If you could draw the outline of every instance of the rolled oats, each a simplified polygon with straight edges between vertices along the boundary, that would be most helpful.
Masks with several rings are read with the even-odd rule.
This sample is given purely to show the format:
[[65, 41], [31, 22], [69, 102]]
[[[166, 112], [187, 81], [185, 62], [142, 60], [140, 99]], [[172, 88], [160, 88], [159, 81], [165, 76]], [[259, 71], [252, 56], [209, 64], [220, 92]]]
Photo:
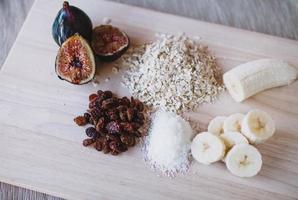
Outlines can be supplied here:
[[166, 110], [178, 113], [191, 110], [200, 104], [205, 103], [209, 103], [215, 100], [220, 91], [224, 89], [221, 79], [221, 73], [216, 63], [215, 57], [209, 54], [207, 47], [196, 43], [195, 41], [187, 37], [183, 34], [178, 36], [161, 34], [156, 42], [131, 48], [120, 60], [118, 64], [125, 65], [128, 69], [123, 78], [123, 84], [129, 89], [132, 94], [150, 105], [158, 107], [160, 106], [166, 108]]

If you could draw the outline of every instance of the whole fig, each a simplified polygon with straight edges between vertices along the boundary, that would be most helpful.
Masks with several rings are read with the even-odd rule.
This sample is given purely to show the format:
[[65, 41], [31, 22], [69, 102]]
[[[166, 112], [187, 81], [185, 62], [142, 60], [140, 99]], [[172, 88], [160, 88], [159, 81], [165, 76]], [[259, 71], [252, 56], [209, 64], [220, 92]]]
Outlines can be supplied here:
[[59, 46], [61, 46], [63, 42], [67, 40], [68, 38], [76, 33], [78, 33], [87, 40], [91, 42], [92, 30], [92, 23], [90, 19], [85, 12], [84, 12], [80, 9], [74, 6], [70, 6], [68, 2], [64, 0], [63, 7], [58, 13], [52, 26], [52, 34], [55, 41]]

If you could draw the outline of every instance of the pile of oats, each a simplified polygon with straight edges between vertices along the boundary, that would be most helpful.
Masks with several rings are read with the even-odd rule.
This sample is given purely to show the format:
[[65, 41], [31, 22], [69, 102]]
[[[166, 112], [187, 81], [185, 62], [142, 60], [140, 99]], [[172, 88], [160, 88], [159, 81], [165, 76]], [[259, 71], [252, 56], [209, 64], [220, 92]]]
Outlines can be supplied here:
[[157, 107], [162, 107], [169, 111], [180, 113], [192, 110], [200, 104], [205, 103], [209, 103], [215, 100], [220, 91], [225, 90], [221, 80], [222, 75], [215, 61], [215, 57], [209, 54], [207, 47], [199, 44], [184, 35], [175, 36], [163, 34], [159, 36], [158, 40], [150, 44], [147, 44], [132, 48], [120, 59], [120, 63], [128, 68], [127, 72], [123, 75], [123, 84], [130, 90], [131, 94], [150, 105]]

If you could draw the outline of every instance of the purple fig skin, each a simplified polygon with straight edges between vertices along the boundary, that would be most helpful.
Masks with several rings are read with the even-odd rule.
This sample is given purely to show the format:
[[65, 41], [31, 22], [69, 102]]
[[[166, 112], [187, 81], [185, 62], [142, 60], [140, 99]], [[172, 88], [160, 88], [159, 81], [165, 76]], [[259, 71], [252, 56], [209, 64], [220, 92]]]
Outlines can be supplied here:
[[91, 41], [92, 33], [92, 23], [90, 19], [85, 12], [84, 12], [80, 9], [74, 6], [70, 6], [68, 2], [66, 0], [63, 4], [63, 8], [59, 11], [56, 17], [52, 26], [52, 35], [56, 43], [60, 46], [70, 37], [75, 34], [78, 33], [88, 41], [90, 42]]

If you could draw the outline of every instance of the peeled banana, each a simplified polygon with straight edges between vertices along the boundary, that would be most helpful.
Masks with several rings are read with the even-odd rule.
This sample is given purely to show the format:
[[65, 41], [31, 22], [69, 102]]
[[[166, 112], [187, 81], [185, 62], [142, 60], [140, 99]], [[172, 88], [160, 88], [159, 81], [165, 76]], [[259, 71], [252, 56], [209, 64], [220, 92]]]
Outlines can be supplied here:
[[247, 113], [242, 121], [241, 128], [241, 133], [246, 136], [250, 143], [253, 144], [258, 144], [263, 142], [270, 138], [274, 133], [276, 129], [275, 124], [271, 116], [264, 111], [256, 109]]
[[233, 114], [226, 118], [224, 122], [223, 127], [224, 132], [234, 131], [236, 132], [240, 132], [241, 130], [241, 124], [244, 117], [244, 114], [240, 113], [237, 113]]
[[241, 133], [237, 132], [226, 132], [222, 134], [221, 133], [220, 137], [224, 142], [227, 149], [229, 149], [233, 147], [233, 146], [237, 144], [241, 144], [243, 143], [248, 144], [248, 141]]
[[209, 122], [208, 128], [208, 132], [209, 132], [218, 136], [219, 135], [223, 133], [224, 131], [223, 127], [224, 121], [225, 121], [227, 117], [223, 116], [218, 116], [214, 118]]
[[218, 161], [222, 159], [225, 153], [225, 145], [223, 141], [217, 136], [211, 133], [207, 132], [203, 132], [196, 135], [196, 136], [193, 140], [191, 146], [191, 152], [195, 160], [199, 162], [199, 163], [208, 164]]
[[261, 59], [242, 64], [227, 72], [223, 75], [223, 79], [226, 87], [231, 95], [235, 101], [240, 102], [253, 95], [264, 90], [275, 87], [291, 84], [297, 77], [297, 70], [286, 62], [281, 60], [271, 59]]
[[247, 144], [238, 144], [234, 146], [233, 146], [231, 150], [227, 153], [225, 160], [226, 165], [229, 171], [233, 174], [240, 177], [250, 177], [254, 176], [261, 170], [262, 164], [262, 157], [260, 153], [254, 146]]

